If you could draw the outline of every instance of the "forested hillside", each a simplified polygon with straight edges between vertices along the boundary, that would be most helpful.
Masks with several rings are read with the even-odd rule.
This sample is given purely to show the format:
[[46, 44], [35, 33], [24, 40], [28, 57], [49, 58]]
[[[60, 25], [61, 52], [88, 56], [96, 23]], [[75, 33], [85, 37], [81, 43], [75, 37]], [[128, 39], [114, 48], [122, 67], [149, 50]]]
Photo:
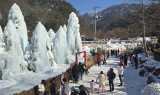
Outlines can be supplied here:
[[[124, 36], [141, 36], [143, 33], [143, 25], [142, 20], [143, 14], [142, 9], [141, 11], [135, 12], [120, 18], [120, 19], [117, 20], [112, 22], [102, 29], [100, 30], [104, 32], [111, 31], [112, 31], [118, 28], [119, 28], [119, 31], [123, 29], [125, 29], [126, 33]], [[160, 7], [160, 4], [155, 4], [157, 5], [153, 5], [147, 8], [146, 8], [144, 16], [145, 20], [146, 30], [146, 34], [147, 32], [146, 36], [151, 36], [151, 34], [153, 35], [158, 34], [156, 33], [160, 31], [160, 9], [159, 11]]]
[[92, 36], [91, 34], [92, 29], [86, 20], [82, 19], [79, 15], [75, 8], [69, 3], [63, 0], [0, 0], [0, 24], [4, 30], [4, 28], [8, 21], [8, 14], [9, 10], [14, 3], [16, 3], [20, 8], [24, 16], [26, 24], [27, 24], [27, 28], [30, 32], [27, 34], [30, 36], [32, 36], [32, 33], [33, 32], [36, 25], [37, 25], [38, 21], [41, 21], [45, 26], [48, 31], [51, 28], [56, 32], [61, 25], [62, 27], [65, 23], [67, 26], [68, 22], [68, 19], [71, 12], [75, 12], [79, 17], [80, 27], [81, 25], [80, 29], [81, 35], [85, 35]]

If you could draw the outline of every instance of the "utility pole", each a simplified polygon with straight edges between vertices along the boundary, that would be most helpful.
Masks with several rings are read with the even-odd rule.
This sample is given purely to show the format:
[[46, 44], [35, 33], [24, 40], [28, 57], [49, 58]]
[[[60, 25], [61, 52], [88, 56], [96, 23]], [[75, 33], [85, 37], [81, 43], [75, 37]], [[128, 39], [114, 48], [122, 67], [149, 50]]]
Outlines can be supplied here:
[[95, 13], [95, 33], [94, 40], [96, 40], [96, 19], [98, 18], [97, 13], [97, 8], [100, 8], [96, 6], [94, 7]]

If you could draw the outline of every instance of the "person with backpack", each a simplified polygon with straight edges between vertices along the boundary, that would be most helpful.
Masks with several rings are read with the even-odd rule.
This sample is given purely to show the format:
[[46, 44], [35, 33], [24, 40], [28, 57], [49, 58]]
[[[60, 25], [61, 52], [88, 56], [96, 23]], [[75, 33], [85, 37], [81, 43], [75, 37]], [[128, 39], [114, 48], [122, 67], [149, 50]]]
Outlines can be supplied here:
[[106, 77], [103, 73], [103, 71], [101, 71], [99, 76], [97, 77], [96, 82], [96, 84], [99, 79], [99, 88], [98, 93], [100, 93], [101, 87], [102, 85], [102, 93], [104, 93], [105, 83]]
[[121, 65], [117, 67], [116, 65], [116, 67], [118, 71], [120, 81], [120, 85], [118, 86], [122, 86], [122, 78], [123, 72], [124, 70], [122, 69], [124, 69], [122, 64], [119, 64]]
[[113, 80], [115, 79], [116, 75], [113, 71], [113, 68], [109, 69], [111, 70], [108, 75], [109, 83], [110, 88], [109, 92], [110, 92], [114, 91], [114, 87]]
[[80, 85], [79, 87], [80, 91], [79, 95], [89, 95], [89, 91], [83, 86], [85, 85]]
[[97, 58], [98, 66], [100, 66], [100, 63], [101, 59], [99, 53]]

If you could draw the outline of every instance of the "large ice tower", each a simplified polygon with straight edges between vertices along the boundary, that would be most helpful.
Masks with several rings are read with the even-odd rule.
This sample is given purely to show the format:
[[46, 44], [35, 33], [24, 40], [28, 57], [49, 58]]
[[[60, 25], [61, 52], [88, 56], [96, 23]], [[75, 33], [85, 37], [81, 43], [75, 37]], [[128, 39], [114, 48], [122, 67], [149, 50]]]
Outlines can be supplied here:
[[53, 54], [51, 53], [50, 46], [50, 40], [46, 30], [44, 26], [41, 22], [39, 22], [36, 27], [33, 33], [33, 35], [31, 41], [31, 45], [29, 49], [30, 50], [29, 53], [28, 53], [24, 56], [30, 56], [27, 58], [28, 57], [24, 58], [28, 60], [28, 69], [32, 71], [37, 72], [42, 70], [47, 66], [55, 66], [56, 64], [53, 59]]
[[69, 17], [67, 28], [67, 38], [68, 48], [71, 54], [76, 55], [74, 54], [78, 51], [81, 51], [82, 50], [81, 37], [80, 39], [79, 27], [80, 27], [78, 18], [74, 12], [72, 12]]
[[5, 43], [5, 50], [7, 53], [4, 58], [5, 58], [5, 66], [2, 71], [9, 69], [11, 73], [16, 74], [16, 73], [20, 73], [26, 70], [27, 70], [27, 63], [28, 62], [24, 61], [23, 54], [21, 47], [20, 41], [18, 35], [17, 31], [16, 30], [15, 26], [11, 20], [9, 20], [6, 27], [5, 28], [2, 40], [3, 43]]
[[53, 44], [53, 48], [52, 52], [54, 56], [54, 59], [57, 64], [63, 64], [67, 63], [66, 56], [67, 58], [68, 49], [67, 48], [66, 33], [62, 27], [61, 25], [59, 29], [56, 33], [56, 34]]
[[24, 53], [25, 53], [25, 52], [28, 48], [28, 38], [26, 24], [24, 20], [23, 14], [22, 13], [19, 7], [16, 3], [14, 3], [9, 11], [8, 20], [11, 20], [14, 24], [17, 30], [18, 34], [21, 44], [22, 49]]

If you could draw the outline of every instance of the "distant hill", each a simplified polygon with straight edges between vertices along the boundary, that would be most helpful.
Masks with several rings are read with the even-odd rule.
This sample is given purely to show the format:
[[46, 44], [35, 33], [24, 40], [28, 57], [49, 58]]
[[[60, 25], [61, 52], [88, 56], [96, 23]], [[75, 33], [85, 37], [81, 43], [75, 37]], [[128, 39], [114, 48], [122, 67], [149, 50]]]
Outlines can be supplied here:
[[[142, 14], [142, 10], [132, 13], [129, 14], [124, 16], [124, 17], [112, 22], [108, 24], [103, 28], [102, 27], [101, 31], [105, 32], [117, 29], [118, 27], [120, 32], [121, 29], [126, 29], [126, 32], [128, 32], [124, 35], [133, 36], [142, 36], [143, 34], [143, 29], [142, 16], [143, 18]], [[154, 5], [150, 5], [145, 11], [145, 17], [144, 15], [145, 19], [146, 31], [146, 36], [151, 36], [153, 35], [158, 36], [157, 33], [160, 32], [160, 18], [159, 16], [160, 12], [159, 7], [160, 9], [160, 4], [152, 4]]]
[[[114, 5], [109, 7], [104, 10], [97, 13], [97, 14], [99, 18], [97, 20], [97, 29], [99, 30], [103, 28], [108, 24], [113, 21], [115, 21], [120, 18], [127, 14], [129, 14], [137, 11], [141, 9], [141, 5], [139, 4], [120, 4], [118, 5]], [[82, 15], [83, 18], [89, 21], [90, 24], [94, 24], [94, 19], [95, 15], [93, 14], [85, 13], [87, 14]]]
[[85, 35], [90, 36], [91, 34], [92, 29], [87, 21], [80, 17], [80, 16], [74, 7], [69, 3], [64, 0], [0, 0], [0, 24], [4, 30], [4, 28], [8, 21], [8, 16], [9, 10], [14, 3], [15, 3], [19, 6], [21, 10], [23, 15], [24, 15], [25, 21], [27, 25], [27, 29], [30, 31], [32, 31], [27, 35], [32, 36], [32, 33], [35, 28], [36, 24], [37, 26], [38, 21], [41, 21], [45, 26], [48, 31], [51, 28], [56, 32], [60, 26], [64, 25], [65, 23], [67, 26], [68, 22], [69, 16], [71, 12], [75, 12], [79, 18], [80, 25], [81, 25], [80, 29], [81, 35]]

